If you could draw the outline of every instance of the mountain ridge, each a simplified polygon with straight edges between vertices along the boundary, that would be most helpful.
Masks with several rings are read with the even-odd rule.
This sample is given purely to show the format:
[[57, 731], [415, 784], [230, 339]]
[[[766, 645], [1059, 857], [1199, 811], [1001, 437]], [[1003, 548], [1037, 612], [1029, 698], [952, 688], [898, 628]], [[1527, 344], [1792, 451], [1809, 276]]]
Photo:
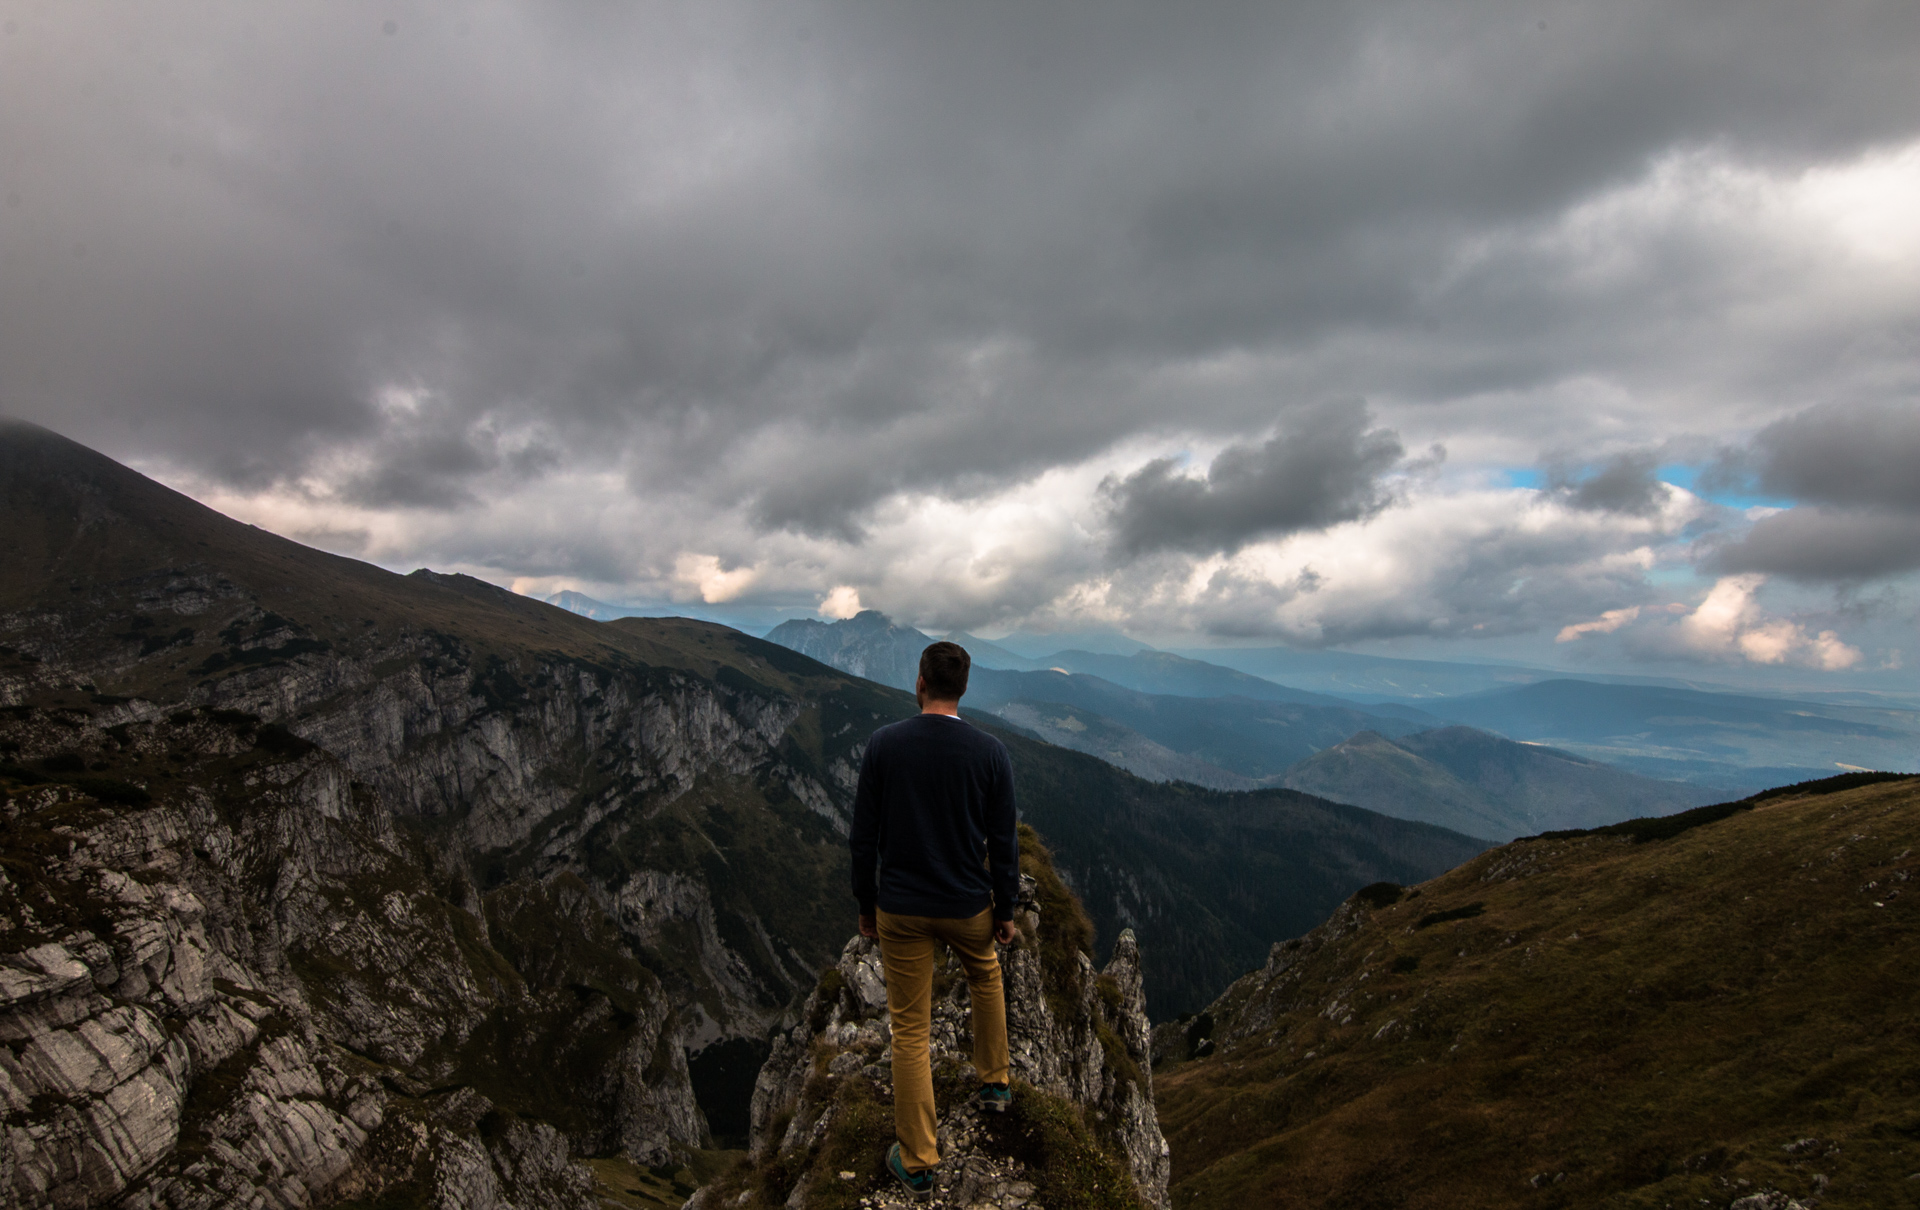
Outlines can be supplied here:
[[1515, 742], [1470, 727], [1455, 725], [1388, 738], [1366, 731], [1289, 767], [1280, 784], [1406, 818], [1413, 817], [1411, 803], [1421, 803], [1418, 818], [1460, 830], [1472, 829], [1500, 841], [1544, 831], [1602, 825], [1637, 816], [1661, 815], [1719, 798], [1715, 790], [1649, 779], [1547, 746]]

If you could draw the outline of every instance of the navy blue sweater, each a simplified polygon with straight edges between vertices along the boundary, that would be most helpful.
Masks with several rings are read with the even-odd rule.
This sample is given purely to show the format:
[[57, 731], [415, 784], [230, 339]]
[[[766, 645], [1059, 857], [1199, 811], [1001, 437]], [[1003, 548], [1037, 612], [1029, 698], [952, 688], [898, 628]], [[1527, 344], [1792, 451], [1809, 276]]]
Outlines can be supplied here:
[[862, 915], [873, 915], [876, 906], [896, 915], [968, 918], [991, 906], [994, 920], [1011, 920], [1018, 888], [1018, 847], [1011, 763], [1004, 745], [996, 738], [953, 716], [922, 714], [876, 730], [867, 744], [859, 776], [851, 835], [853, 890]]

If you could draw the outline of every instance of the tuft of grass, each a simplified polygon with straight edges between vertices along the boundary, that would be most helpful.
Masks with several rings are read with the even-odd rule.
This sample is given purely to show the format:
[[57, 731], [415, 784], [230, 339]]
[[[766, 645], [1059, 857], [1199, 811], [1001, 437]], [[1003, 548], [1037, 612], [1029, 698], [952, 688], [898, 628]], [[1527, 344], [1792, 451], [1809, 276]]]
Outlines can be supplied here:
[[683, 1152], [673, 1163], [642, 1168], [620, 1154], [582, 1160], [592, 1171], [596, 1180], [595, 1196], [600, 1205], [618, 1210], [677, 1210], [700, 1186], [720, 1178], [738, 1166], [745, 1154], [737, 1151], [705, 1150]]
[[1023, 823], [1018, 830], [1021, 870], [1036, 881], [1035, 897], [1040, 914], [1039, 936], [1030, 938], [1038, 947], [1050, 1005], [1061, 1015], [1071, 1016], [1080, 991], [1081, 973], [1077, 954], [1093, 954], [1094, 928], [1078, 899], [1060, 878], [1053, 865], [1052, 854], [1032, 827]]
[[[808, 1210], [854, 1210], [863, 1194], [887, 1179], [883, 1169], [885, 1153], [895, 1134], [892, 1104], [878, 1100], [872, 1082], [859, 1078], [843, 1080], [836, 1094], [836, 1120], [812, 1167], [813, 1180], [807, 1200]], [[856, 1174], [851, 1181], [838, 1176], [845, 1170]]]
[[988, 1123], [1004, 1153], [1024, 1163], [1036, 1187], [1035, 1203], [1053, 1210], [1145, 1210], [1129, 1172], [1098, 1144], [1078, 1105], [1016, 1081], [1013, 1107], [1001, 1123]]

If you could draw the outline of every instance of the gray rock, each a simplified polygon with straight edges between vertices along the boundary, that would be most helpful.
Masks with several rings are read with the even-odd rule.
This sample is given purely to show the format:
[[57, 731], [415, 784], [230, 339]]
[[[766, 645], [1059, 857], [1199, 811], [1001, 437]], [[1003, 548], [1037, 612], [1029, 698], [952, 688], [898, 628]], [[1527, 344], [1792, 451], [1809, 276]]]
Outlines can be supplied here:
[[[1098, 973], [1082, 954], [1078, 997], [1058, 1012], [1046, 996], [1045, 976], [1037, 951], [1025, 945], [1001, 949], [1013, 1076], [1043, 1090], [1079, 1103], [1120, 1150], [1143, 1198], [1151, 1205], [1166, 1208], [1171, 1159], [1155, 1115], [1149, 1059], [1149, 1027], [1140, 980], [1138, 947], [1130, 930], [1121, 935], [1106, 969]], [[891, 1081], [890, 1055], [873, 1056], [886, 1039], [885, 990], [876, 943], [858, 936], [848, 942], [832, 974], [805, 1002], [798, 1025], [777, 1037], [754, 1087], [751, 1150], [762, 1161], [787, 1148], [809, 1145], [825, 1135], [833, 1102], [810, 1099], [809, 1083], [820, 1048], [838, 1052], [825, 1062], [828, 1077], [866, 1076], [885, 1087]], [[963, 1105], [941, 1123], [943, 1159], [937, 1205], [1023, 1205], [1033, 1189], [1006, 1160], [980, 1148], [973, 1108]], [[946, 994], [934, 1000], [932, 1032], [932, 1062], [971, 1061], [968, 999], [964, 977], [952, 977]], [[1110, 1053], [1100, 1035], [1103, 1029], [1118, 1039], [1125, 1061]], [[875, 1205], [908, 1204], [889, 1192], [876, 1197]], [[958, 963], [949, 956], [949, 975], [958, 976]]]
[[[576, 1150], [617, 1147], [644, 1164], [702, 1140], [705, 1128], [690, 1094], [680, 1025], [660, 986], [632, 958], [620, 1023], [564, 985], [547, 989], [485, 946], [486, 925], [434, 893], [431, 870], [403, 839], [379, 797], [325, 753], [252, 764], [224, 806], [203, 785], [140, 808], [107, 810], [71, 788], [41, 788], [6, 797], [7, 820], [46, 838], [34, 887], [0, 880], [0, 1094], [0, 1204], [152, 1210], [234, 1206], [301, 1207], [410, 1185], [431, 1205], [514, 1208], [593, 1206], [591, 1173], [569, 1157]], [[518, 1020], [538, 1043], [615, 1029], [625, 1038], [611, 1063], [596, 1063], [573, 1091], [596, 1125], [571, 1138], [550, 1124], [501, 1114], [470, 1090], [425, 1111], [388, 1087], [423, 1093], [451, 1073], [458, 1049], [485, 1021], [510, 1030]], [[123, 737], [210, 759], [229, 755], [230, 729], [150, 721], [129, 725]], [[518, 892], [551, 918], [565, 918], [564, 895], [537, 888]], [[32, 716], [4, 724], [27, 745], [40, 742]], [[599, 915], [608, 952], [622, 953], [614, 927]], [[61, 733], [59, 742], [105, 742], [96, 734]], [[588, 897], [574, 896], [571, 911], [599, 913]]]

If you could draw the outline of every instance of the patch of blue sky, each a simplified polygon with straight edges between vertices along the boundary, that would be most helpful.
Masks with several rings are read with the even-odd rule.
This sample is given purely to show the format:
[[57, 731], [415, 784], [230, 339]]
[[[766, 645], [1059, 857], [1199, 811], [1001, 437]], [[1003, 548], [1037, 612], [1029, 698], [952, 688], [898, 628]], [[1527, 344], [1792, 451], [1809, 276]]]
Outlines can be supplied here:
[[[1658, 467], [1655, 474], [1662, 481], [1682, 488], [1706, 500], [1731, 508], [1744, 509], [1759, 506], [1784, 509], [1794, 507], [1793, 499], [1720, 486], [1705, 490], [1700, 484], [1702, 468], [1690, 464], [1676, 463]], [[1506, 467], [1495, 473], [1507, 488], [1542, 490], [1549, 486], [1546, 471], [1530, 467]]]
[[1647, 572], [1645, 577], [1649, 585], [1679, 589], [1687, 589], [1697, 587], [1707, 582], [1694, 567], [1684, 565], [1655, 566]]
[[1684, 489], [1702, 498], [1727, 507], [1743, 509], [1759, 506], [1784, 509], [1794, 507], [1793, 499], [1753, 493], [1736, 488], [1703, 489], [1699, 484], [1701, 468], [1692, 465], [1676, 463], [1658, 467], [1655, 474], [1662, 481]]

